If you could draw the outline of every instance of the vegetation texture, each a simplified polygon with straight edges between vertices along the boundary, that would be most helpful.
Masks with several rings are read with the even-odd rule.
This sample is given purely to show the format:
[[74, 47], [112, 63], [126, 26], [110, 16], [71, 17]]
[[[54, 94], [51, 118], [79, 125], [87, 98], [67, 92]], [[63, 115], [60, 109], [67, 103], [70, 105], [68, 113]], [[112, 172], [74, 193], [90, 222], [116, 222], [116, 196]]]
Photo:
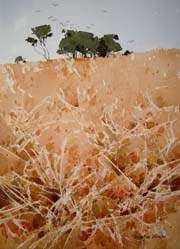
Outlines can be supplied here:
[[[9, 112], [0, 114], [2, 119], [12, 132], [14, 139], [7, 139], [0, 147], [1, 164], [0, 211], [0, 230], [3, 237], [11, 239], [16, 244], [18, 249], [28, 248], [33, 249], [41, 248], [78, 249], [86, 248], [90, 249], [99, 248], [144, 248], [144, 243], [153, 238], [166, 239], [165, 223], [169, 213], [176, 212], [180, 194], [180, 142], [176, 137], [173, 128], [179, 117], [178, 113], [174, 111], [174, 107], [164, 107], [156, 105], [148, 91], [141, 96], [141, 102], [135, 104], [131, 118], [125, 122], [123, 116], [123, 110], [119, 109], [118, 114], [122, 121], [115, 123], [115, 116], [118, 106], [116, 100], [103, 107], [97, 123], [87, 118], [87, 111], [92, 107], [93, 95], [85, 96], [77, 90], [78, 102], [75, 106], [68, 102], [62, 89], [58, 89], [56, 97], [47, 96], [31, 110], [27, 111], [23, 101], [24, 91], [19, 88], [15, 91], [19, 100]], [[40, 142], [41, 134], [49, 129], [53, 132], [67, 131], [69, 123], [70, 128], [63, 138], [58, 150], [54, 150], [54, 145], [50, 142], [43, 147]], [[90, 147], [85, 160], [77, 149], [84, 139], [83, 146], [89, 145]], [[11, 172], [3, 171], [3, 156], [9, 159]], [[83, 111], [87, 105], [89, 109]]]

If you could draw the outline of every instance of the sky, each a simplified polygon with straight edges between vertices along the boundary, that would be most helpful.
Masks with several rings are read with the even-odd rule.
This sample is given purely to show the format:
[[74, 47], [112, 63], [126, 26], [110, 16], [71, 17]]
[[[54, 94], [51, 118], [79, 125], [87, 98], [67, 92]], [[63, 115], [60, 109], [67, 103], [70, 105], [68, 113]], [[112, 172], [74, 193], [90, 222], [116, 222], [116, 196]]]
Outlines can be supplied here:
[[13, 63], [15, 58], [20, 55], [24, 57], [27, 61], [44, 60], [41, 56], [34, 52], [33, 48], [24, 40], [31, 35], [31, 28], [39, 25], [50, 24], [53, 32], [53, 37], [49, 38], [47, 45], [50, 51], [51, 58], [57, 58], [60, 56], [56, 53], [60, 40], [63, 38], [62, 29], [73, 29], [87, 31], [91, 32], [99, 36], [110, 33], [114, 33], [119, 35], [119, 41], [124, 51], [127, 49], [136, 52], [141, 52], [157, 48], [180, 48], [180, 0], [0, 0], [0, 64], [5, 63]]

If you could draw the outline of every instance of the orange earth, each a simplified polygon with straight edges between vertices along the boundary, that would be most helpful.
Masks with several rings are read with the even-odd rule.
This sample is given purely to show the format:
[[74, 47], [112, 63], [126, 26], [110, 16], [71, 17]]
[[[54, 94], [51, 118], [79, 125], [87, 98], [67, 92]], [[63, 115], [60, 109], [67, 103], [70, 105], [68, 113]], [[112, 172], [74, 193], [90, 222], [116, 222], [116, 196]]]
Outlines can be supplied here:
[[34, 63], [0, 65], [0, 181], [0, 234], [1, 238], [0, 249], [23, 248], [40, 248], [93, 249], [97, 248], [162, 249], [180, 249], [180, 241], [180, 128], [180, 50], [173, 49], [169, 50], [158, 50], [126, 56], [118, 55], [107, 58], [60, 59]]

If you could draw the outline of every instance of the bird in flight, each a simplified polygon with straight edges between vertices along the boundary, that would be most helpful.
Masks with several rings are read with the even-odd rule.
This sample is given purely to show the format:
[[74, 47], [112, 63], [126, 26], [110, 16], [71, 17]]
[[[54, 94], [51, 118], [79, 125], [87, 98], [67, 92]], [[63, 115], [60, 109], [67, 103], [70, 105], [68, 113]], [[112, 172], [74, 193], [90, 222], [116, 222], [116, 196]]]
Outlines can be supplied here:
[[127, 43], [134, 43], [136, 41], [134, 40], [128, 40]]
[[104, 9], [100, 10], [104, 13], [108, 13], [108, 11]]
[[54, 18], [50, 20], [53, 22], [57, 21], [57, 18]]
[[49, 16], [48, 19], [53, 19], [54, 17], [53, 16]]
[[60, 4], [55, 3], [53, 3], [52, 6], [56, 7]]
[[59, 22], [60, 25], [64, 27], [65, 27], [67, 26], [68, 25], [62, 22]]
[[39, 10], [35, 10], [34, 12], [38, 13], [42, 11]]

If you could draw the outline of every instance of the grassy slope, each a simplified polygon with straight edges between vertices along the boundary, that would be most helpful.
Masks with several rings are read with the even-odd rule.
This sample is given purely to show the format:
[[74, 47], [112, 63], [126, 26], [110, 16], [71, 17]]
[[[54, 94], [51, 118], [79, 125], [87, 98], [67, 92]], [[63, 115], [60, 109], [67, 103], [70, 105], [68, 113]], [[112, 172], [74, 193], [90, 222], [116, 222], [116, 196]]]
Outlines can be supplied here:
[[[112, 119], [124, 133], [124, 128], [130, 127], [133, 123], [140, 122], [142, 126], [135, 132], [140, 132], [146, 120], [146, 116], [149, 111], [146, 96], [152, 96], [153, 103], [163, 111], [154, 110], [153, 122], [160, 124], [167, 121], [168, 117], [166, 110], [167, 106], [172, 106], [172, 111], [170, 111], [170, 120], [175, 117], [177, 120], [173, 128], [177, 139], [180, 139], [180, 130], [178, 129], [180, 120], [179, 113], [175, 114], [175, 107], [180, 105], [180, 80], [177, 76], [180, 68], [180, 63], [179, 50], [158, 50], [145, 53], [136, 54], [126, 57], [118, 56], [104, 59], [99, 57], [94, 60], [86, 59], [79, 59], [75, 61], [69, 60], [55, 60], [47, 62], [29, 63], [22, 65], [5, 65], [0, 67], [1, 89], [4, 89], [1, 94], [0, 99], [2, 104], [0, 110], [2, 114], [2, 118], [7, 118], [7, 114], [14, 106], [23, 104], [26, 110], [30, 111], [47, 96], [52, 104], [58, 92], [61, 96], [60, 87], [64, 92], [66, 101], [71, 104], [70, 109], [75, 111], [78, 119], [87, 124], [91, 121], [95, 124], [97, 132], [102, 132], [102, 126], [100, 119], [103, 109], [107, 113], [111, 113], [111, 108], [109, 108], [113, 103], [117, 104], [117, 108], [113, 112]], [[63, 143], [64, 139], [72, 130], [79, 129], [80, 124], [77, 122], [70, 124], [71, 116], [65, 108], [61, 112], [61, 118], [69, 122], [60, 125], [61, 129], [57, 130], [53, 125], [45, 130], [40, 129], [40, 135], [37, 141], [42, 145], [48, 145], [50, 151], [55, 151], [59, 154], [59, 145]], [[89, 160], [89, 156], [93, 151], [94, 147], [87, 142], [87, 138], [84, 134], [80, 133], [81, 137], [73, 137], [72, 142], [76, 147], [69, 147], [69, 153], [73, 154], [73, 149], [78, 156], [68, 161], [67, 165], [72, 165], [74, 161], [80, 160], [87, 163], [94, 164], [93, 160]], [[44, 114], [43, 121], [44, 123], [57, 118], [57, 113], [49, 105], [46, 101], [34, 114], [37, 120], [41, 114]], [[177, 238], [173, 238], [173, 243], [162, 242], [160, 246], [163, 248], [174, 249]], [[16, 133], [13, 129], [14, 121], [13, 116], [9, 125], [13, 132], [11, 139], [12, 145], [17, 142]], [[137, 139], [132, 139], [128, 150], [131, 151], [142, 142]], [[8, 89], [6, 84], [12, 78], [15, 83], [14, 87], [16, 95]], [[82, 107], [84, 120], [81, 120], [81, 116], [78, 112]], [[143, 109], [142, 113], [134, 107], [139, 106]], [[26, 92], [18, 91], [18, 86]], [[25, 123], [25, 116], [21, 121]], [[116, 139], [111, 134], [111, 139]], [[163, 138], [160, 143], [164, 144]], [[1, 144], [10, 148], [6, 144]], [[170, 233], [171, 238], [174, 235]]]

